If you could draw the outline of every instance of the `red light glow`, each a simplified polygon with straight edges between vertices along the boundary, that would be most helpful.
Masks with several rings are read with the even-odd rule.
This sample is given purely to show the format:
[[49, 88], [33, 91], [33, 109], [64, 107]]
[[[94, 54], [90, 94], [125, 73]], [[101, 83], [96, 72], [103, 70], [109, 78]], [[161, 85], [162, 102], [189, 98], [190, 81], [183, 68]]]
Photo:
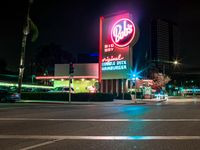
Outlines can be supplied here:
[[125, 58], [120, 55], [122, 54], [120, 54], [116, 57], [112, 56], [108, 57], [102, 59], [102, 62], [108, 62], [115, 61], [119, 61], [124, 59]]
[[103, 21], [104, 17], [102, 15], [100, 18], [100, 24], [99, 29], [100, 27], [99, 40], [99, 76], [98, 80], [99, 78], [99, 82], [101, 85], [102, 77], [102, 65], [101, 67], [102, 61], [102, 52], [103, 48], [102, 45], [103, 41], [102, 43], [103, 31]]
[[114, 24], [111, 31], [111, 39], [114, 44], [119, 47], [125, 47], [129, 45], [133, 40], [135, 36], [135, 27], [134, 23], [129, 19], [127, 18], [124, 18], [120, 19], [116, 22]]
[[[37, 76], [36, 79], [39, 80], [43, 80], [58, 79], [69, 79], [69, 76]], [[73, 76], [73, 79], [84, 79], [82, 78], [87, 79], [98, 79], [98, 77], [96, 76]]]

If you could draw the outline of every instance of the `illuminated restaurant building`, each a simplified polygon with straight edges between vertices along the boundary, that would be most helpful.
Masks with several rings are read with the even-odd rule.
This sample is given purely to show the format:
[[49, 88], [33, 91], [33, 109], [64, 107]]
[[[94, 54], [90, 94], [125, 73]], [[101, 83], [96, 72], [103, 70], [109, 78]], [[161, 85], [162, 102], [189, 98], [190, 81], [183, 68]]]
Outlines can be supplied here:
[[[115, 93], [119, 94], [120, 93], [127, 92], [129, 87], [131, 86], [131, 82], [133, 78], [132, 48], [137, 41], [139, 35], [137, 26], [135, 22], [130, 13], [125, 13], [121, 14], [107, 17], [100, 16], [100, 26], [99, 49], [99, 63], [74, 64], [75, 71], [73, 77], [72, 85], [76, 93], [77, 92], [88, 92], [88, 87], [94, 87], [100, 90], [98, 92], [109, 93]], [[37, 79], [49, 79], [54, 80], [54, 87], [63, 86], [69, 86], [69, 65], [65, 64], [55, 64], [55, 76], [47, 77], [37, 77]]]
[[[71, 85], [76, 93], [87, 92], [96, 92], [94, 90], [97, 85], [98, 81], [98, 63], [89, 63], [87, 64], [74, 64], [74, 72], [72, 77], [72, 83]], [[54, 76], [37, 76], [36, 79], [39, 80], [51, 80], [53, 83], [55, 88], [56, 87], [69, 87], [69, 64], [55, 64], [55, 71]]]

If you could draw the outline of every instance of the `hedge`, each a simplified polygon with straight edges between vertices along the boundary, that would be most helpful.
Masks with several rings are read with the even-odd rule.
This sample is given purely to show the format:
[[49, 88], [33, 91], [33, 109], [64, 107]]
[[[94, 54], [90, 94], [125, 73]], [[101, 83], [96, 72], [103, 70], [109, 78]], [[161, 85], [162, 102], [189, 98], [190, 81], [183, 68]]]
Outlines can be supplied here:
[[[131, 94], [129, 93], [124, 93], [124, 99], [127, 100], [131, 100]], [[123, 94], [121, 93], [117, 96], [115, 96], [115, 99], [123, 99]], [[137, 92], [136, 94], [136, 98], [142, 98], [142, 93], [141, 92]]]
[[[67, 101], [69, 100], [69, 96], [68, 93], [56, 93], [40, 92], [24, 92], [21, 94], [21, 98], [24, 100], [52, 100], [63, 101]], [[113, 101], [114, 97], [112, 94], [98, 93], [78, 93], [74, 94], [71, 94], [71, 101], [82, 101], [80, 102], [89, 101]]]
[[[131, 96], [130, 93], [124, 93], [124, 99], [127, 100], [131, 100]], [[117, 96], [116, 94], [115, 99], [123, 99], [123, 94], [121, 93]]]

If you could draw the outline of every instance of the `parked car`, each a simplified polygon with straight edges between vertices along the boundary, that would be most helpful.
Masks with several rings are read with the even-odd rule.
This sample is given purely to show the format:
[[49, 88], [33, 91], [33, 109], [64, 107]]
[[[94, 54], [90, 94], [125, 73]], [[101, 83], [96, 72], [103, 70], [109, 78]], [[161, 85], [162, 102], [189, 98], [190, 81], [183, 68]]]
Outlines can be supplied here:
[[97, 89], [93, 86], [90, 86], [86, 87], [86, 90], [90, 91], [88, 92], [91, 93], [96, 93], [97, 91]]
[[[49, 92], [56, 92], [54, 93], [64, 92], [69, 93], [69, 87], [57, 87], [52, 90], [48, 91]], [[74, 89], [75, 88], [71, 87], [71, 93], [74, 93]]]
[[15, 102], [19, 100], [20, 100], [20, 94], [15, 92], [9, 92], [8, 90], [0, 89], [0, 102]]

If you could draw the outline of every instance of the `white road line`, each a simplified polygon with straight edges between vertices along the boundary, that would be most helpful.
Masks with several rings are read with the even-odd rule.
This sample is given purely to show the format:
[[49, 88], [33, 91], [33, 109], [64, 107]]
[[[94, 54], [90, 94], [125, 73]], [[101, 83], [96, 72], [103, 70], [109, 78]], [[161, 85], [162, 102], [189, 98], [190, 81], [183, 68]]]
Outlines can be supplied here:
[[0, 118], [0, 121], [59, 121], [76, 122], [200, 122], [200, 119], [56, 119], [40, 118]]
[[135, 141], [142, 140], [200, 140], [200, 136], [61, 136], [53, 135], [55, 136], [49, 135], [44, 135], [46, 136], [40, 135], [0, 135], [0, 139], [31, 139], [44, 140], [44, 139], [48, 140], [52, 140], [54, 141], [49, 141], [50, 143], [46, 142], [43, 143], [50, 144], [52, 142], [55, 142], [59, 140], [131, 140]]
[[25, 107], [7, 107], [3, 108], [5, 107], [0, 107], [0, 111], [1, 110], [14, 109], [23, 108]]
[[36, 148], [47, 145], [54, 143], [58, 141], [62, 141], [60, 140], [51, 140], [53, 141], [49, 141], [38, 144], [31, 146], [20, 149], [21, 150], [28, 150]]

